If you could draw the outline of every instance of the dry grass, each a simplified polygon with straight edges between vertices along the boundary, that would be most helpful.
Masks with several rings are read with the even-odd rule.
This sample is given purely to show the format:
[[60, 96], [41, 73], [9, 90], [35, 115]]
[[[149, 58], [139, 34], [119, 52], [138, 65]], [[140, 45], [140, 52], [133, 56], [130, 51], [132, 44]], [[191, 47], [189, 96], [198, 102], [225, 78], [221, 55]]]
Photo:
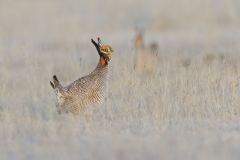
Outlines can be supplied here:
[[[169, 2], [165, 1], [157, 2], [152, 0], [147, 3], [143, 1], [139, 2], [137, 11], [134, 2], [109, 2], [105, 5], [91, 1], [82, 2], [76, 1], [69, 3], [65, 1], [42, 1], [34, 2], [26, 0], [21, 2], [1, 1], [0, 11], [5, 14], [0, 14], [0, 80], [1, 84], [0, 95], [0, 159], [137, 159], [239, 159], [240, 136], [240, 92], [239, 88], [240, 62], [239, 52], [240, 34], [236, 29], [239, 24], [236, 9], [238, 1], [218, 1], [218, 5], [226, 8], [221, 12], [211, 8], [213, 2], [196, 0], [189, 5], [190, 0]], [[92, 118], [88, 121], [80, 115], [77, 121], [72, 121], [71, 115], [58, 115], [55, 106], [55, 96], [49, 82], [55, 73], [63, 83], [67, 84], [93, 70], [98, 60], [98, 55], [90, 42], [90, 38], [101, 36], [103, 41], [112, 45], [115, 52], [112, 59], [108, 89], [108, 98], [105, 103], [92, 113]], [[153, 41], [158, 43], [158, 55], [159, 62], [151, 75], [137, 74], [134, 68], [134, 64], [136, 56], [133, 47], [133, 25], [143, 25], [147, 28], [146, 35], [146, 43]], [[205, 26], [199, 26], [199, 22], [204, 22]], [[115, 11], [122, 14], [113, 14], [107, 16]], [[117, 8], [110, 7], [118, 4]], [[119, 12], [124, 8], [125, 13]], [[112, 25], [108, 27], [111, 19]]]

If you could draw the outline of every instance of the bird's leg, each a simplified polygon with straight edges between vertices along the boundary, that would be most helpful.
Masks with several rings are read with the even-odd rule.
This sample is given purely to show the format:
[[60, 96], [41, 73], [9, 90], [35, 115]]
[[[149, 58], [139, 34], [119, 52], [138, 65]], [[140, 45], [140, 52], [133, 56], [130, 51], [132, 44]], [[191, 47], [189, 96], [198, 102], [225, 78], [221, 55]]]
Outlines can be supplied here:
[[75, 114], [73, 114], [72, 119], [72, 123], [74, 127], [77, 127], [78, 123], [78, 116]]

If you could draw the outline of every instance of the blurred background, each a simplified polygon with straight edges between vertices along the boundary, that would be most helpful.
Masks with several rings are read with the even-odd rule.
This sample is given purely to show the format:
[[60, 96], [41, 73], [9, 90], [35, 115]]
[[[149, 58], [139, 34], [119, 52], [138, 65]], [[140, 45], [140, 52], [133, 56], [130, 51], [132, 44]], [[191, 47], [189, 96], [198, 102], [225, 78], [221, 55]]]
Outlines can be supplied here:
[[[119, 1], [107, 0], [103, 1], [91, 0], [43, 0], [39, 1], [29, 0], [16, 1], [12, 0], [0, 0], [0, 129], [0, 159], [114, 159], [118, 160], [127, 159], [219, 159], [240, 159], [240, 127], [239, 123], [240, 111], [239, 69], [240, 31], [240, 0], [146, 0]], [[49, 82], [55, 73], [65, 86], [78, 78], [90, 73], [98, 63], [98, 54], [89, 39], [100, 36], [104, 43], [111, 45], [115, 52], [110, 63], [107, 97], [104, 104], [100, 106], [93, 112], [88, 122], [81, 113], [76, 121], [72, 121], [72, 114], [58, 115], [55, 106], [56, 99]]]

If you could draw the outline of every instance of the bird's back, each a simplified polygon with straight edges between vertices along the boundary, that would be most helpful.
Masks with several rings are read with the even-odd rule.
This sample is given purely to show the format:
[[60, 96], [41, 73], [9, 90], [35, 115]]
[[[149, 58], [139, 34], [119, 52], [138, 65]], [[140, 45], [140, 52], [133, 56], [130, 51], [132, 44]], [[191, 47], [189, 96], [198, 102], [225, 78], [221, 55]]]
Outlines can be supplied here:
[[62, 103], [60, 107], [64, 109], [62, 110], [65, 112], [77, 113], [76, 114], [83, 110], [88, 106], [94, 104], [103, 102], [105, 94], [107, 77], [107, 67], [97, 66], [97, 67], [93, 72], [88, 75], [81, 78], [75, 81], [69, 85], [65, 87], [64, 88], [62, 94]]

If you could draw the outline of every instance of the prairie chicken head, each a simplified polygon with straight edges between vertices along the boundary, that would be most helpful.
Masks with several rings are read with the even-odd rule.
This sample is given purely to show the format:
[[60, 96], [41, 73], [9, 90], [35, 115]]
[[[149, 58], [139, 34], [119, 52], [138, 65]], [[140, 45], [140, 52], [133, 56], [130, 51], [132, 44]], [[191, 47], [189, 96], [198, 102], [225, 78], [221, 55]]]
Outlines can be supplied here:
[[137, 49], [143, 49], [144, 47], [143, 36], [143, 32], [141, 31], [137, 31], [136, 35], [135, 36], [135, 40], [134, 41], [136, 50]]
[[96, 48], [100, 56], [101, 57], [107, 62], [109, 62], [110, 61], [112, 56], [113, 50], [110, 45], [108, 45], [102, 44], [101, 40], [100, 38], [96, 39], [99, 41], [97, 42], [95, 42], [92, 38], [91, 40], [94, 45]]

